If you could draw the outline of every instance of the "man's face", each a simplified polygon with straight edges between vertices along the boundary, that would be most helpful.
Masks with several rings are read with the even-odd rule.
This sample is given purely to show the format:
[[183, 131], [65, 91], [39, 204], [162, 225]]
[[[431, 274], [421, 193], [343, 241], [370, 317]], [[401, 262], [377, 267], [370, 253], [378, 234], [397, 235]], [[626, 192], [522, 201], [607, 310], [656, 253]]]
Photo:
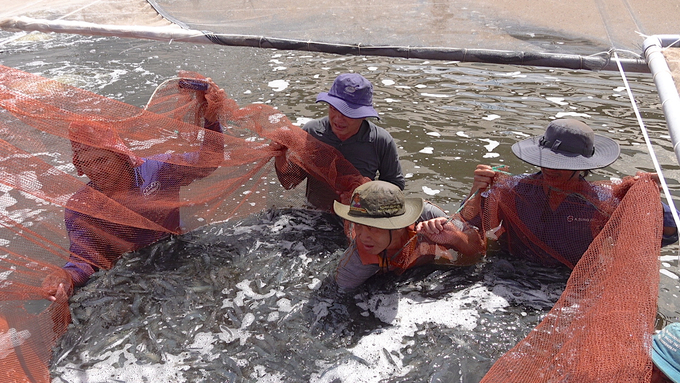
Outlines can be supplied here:
[[561, 170], [545, 168], [541, 168], [542, 173], [545, 180], [549, 185], [557, 188], [566, 186], [571, 183], [578, 182], [579, 178], [580, 171], [566, 170]]
[[344, 115], [331, 105], [329, 103], [329, 119], [332, 131], [339, 139], [343, 141], [355, 135], [359, 130], [364, 119], [358, 119], [350, 118]]
[[354, 226], [357, 244], [362, 250], [368, 254], [378, 255], [390, 245], [391, 239], [389, 230], [377, 228], [355, 223]]
[[108, 150], [76, 144], [73, 147], [73, 163], [79, 175], [85, 175], [100, 189], [109, 189], [116, 186], [119, 181], [116, 175], [125, 173], [129, 166], [126, 160], [120, 155]]

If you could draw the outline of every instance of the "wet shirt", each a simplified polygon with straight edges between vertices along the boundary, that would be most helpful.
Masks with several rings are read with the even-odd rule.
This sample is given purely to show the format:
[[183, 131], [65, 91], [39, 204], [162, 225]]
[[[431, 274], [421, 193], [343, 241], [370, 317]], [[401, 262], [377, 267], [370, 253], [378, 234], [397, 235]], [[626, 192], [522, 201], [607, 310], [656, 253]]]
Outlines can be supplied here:
[[[63, 268], [70, 274], [75, 286], [82, 286], [99, 267], [91, 265], [112, 264], [123, 253], [136, 250], [155, 242], [173, 233], [178, 233], [181, 229], [180, 214], [178, 204], [180, 197], [180, 188], [199, 178], [205, 177], [212, 168], [204, 168], [193, 166], [185, 166], [167, 162], [174, 155], [164, 154], [145, 159], [140, 166], [134, 168], [134, 181], [129, 193], [131, 203], [125, 207], [162, 227], [166, 230], [152, 230], [129, 226], [94, 217], [68, 208], [65, 209], [65, 223], [70, 242], [70, 251], [74, 254]], [[80, 200], [86, 200], [94, 188], [91, 181], [87, 186], [75, 193], [68, 202], [72, 205]], [[195, 164], [199, 162], [200, 152], [191, 152], [179, 156], [187, 163]], [[222, 131], [218, 124], [205, 127], [211, 130]]]
[[[520, 181], [512, 190], [514, 205], [505, 205], [505, 209], [500, 209], [498, 218], [503, 221], [505, 232], [500, 239], [501, 248], [509, 253], [547, 266], [563, 264], [573, 268], [586, 251], [607, 222], [613, 210], [607, 206], [615, 207], [618, 203], [614, 198], [609, 188], [592, 184], [582, 178], [582, 188], [579, 192], [565, 195], [557, 206], [550, 206], [551, 189], [545, 189], [541, 183]], [[675, 227], [669, 207], [663, 203], [664, 213], [664, 226]], [[677, 242], [677, 234], [662, 237], [662, 246]], [[529, 176], [518, 176], [530, 180], [539, 180], [542, 176], [540, 172]]]
[[509, 214], [501, 215], [507, 233], [501, 244], [511, 254], [547, 265], [563, 263], [572, 268], [585, 252], [595, 237], [607, 222], [609, 215], [600, 211], [591, 201], [599, 201], [611, 198], [611, 193], [601, 193], [584, 180], [583, 181], [588, 187], [579, 194], [575, 193], [565, 195], [557, 207], [550, 207], [550, 192], [546, 193], [541, 184], [520, 182], [514, 189], [514, 209], [521, 223], [514, 221]]
[[[350, 245], [345, 251], [338, 265], [335, 275], [335, 280], [339, 287], [344, 290], [350, 290], [359, 286], [372, 276], [378, 273], [381, 269], [379, 264], [365, 264], [362, 260], [356, 245], [356, 241], [352, 241]], [[436, 206], [426, 202], [422, 214], [416, 222], [417, 223], [439, 217], [447, 217], [446, 213]]]
[[[385, 129], [378, 126], [369, 121], [364, 120], [358, 132], [347, 140], [341, 141], [332, 131], [328, 116], [320, 119], [313, 120], [304, 125], [303, 129], [316, 139], [335, 148], [364, 176], [373, 180], [378, 179], [392, 183], [404, 190], [405, 182], [402, 172], [396, 145], [392, 137]], [[306, 194], [308, 202], [316, 208], [327, 211], [332, 211], [332, 205], [337, 196], [335, 192], [323, 182], [312, 177], [307, 177]], [[292, 183], [296, 185], [304, 179], [304, 177]], [[288, 176], [279, 173], [279, 178]]]

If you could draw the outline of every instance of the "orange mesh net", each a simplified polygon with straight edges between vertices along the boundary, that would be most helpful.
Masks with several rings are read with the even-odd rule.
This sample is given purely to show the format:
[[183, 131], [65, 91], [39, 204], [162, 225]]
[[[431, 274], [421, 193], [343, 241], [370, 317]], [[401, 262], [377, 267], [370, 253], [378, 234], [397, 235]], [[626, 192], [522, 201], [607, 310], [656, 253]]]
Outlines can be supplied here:
[[[496, 246], [496, 237], [501, 250], [548, 265], [560, 262], [574, 268], [565, 290], [556, 304], [537, 327], [523, 340], [498, 360], [484, 378], [483, 382], [642, 382], [651, 380], [650, 340], [653, 333], [659, 282], [658, 261], [662, 230], [662, 215], [656, 183], [647, 175], [634, 182], [631, 176], [620, 183], [604, 182], [592, 183], [582, 182], [577, 190], [549, 190], [543, 186], [539, 175], [507, 177], [501, 175], [490, 191], [479, 196], [484, 206], [483, 228], [489, 234], [487, 251]], [[465, 214], [470, 217], [480, 210], [471, 203]], [[561, 204], [548, 206], [551, 193]], [[559, 209], [566, 209], [570, 214], [561, 214]]]
[[[305, 174], [325, 181], [341, 199], [366, 180], [334, 149], [313, 139], [274, 108], [260, 104], [240, 107], [207, 79], [195, 73], [183, 73], [159, 86], [146, 107], [142, 109], [38, 76], [0, 66], [0, 191], [1, 225], [0, 238], [0, 381], [48, 382], [52, 346], [68, 327], [70, 316], [66, 300], [47, 301], [46, 287], [70, 277], [79, 285], [78, 273], [110, 268], [124, 252], [140, 248], [166, 236], [183, 233], [208, 224], [249, 215], [275, 205], [300, 205], [305, 197], [297, 190], [285, 191], [277, 177], [271, 157], [282, 154], [276, 143], [287, 148], [287, 158]], [[460, 215], [475, 218], [482, 233], [502, 234], [496, 227], [508, 227], [508, 242], [500, 244], [514, 250], [527, 249], [523, 256], [542, 262], [562, 262], [575, 268], [563, 296], [539, 326], [495, 364], [483, 381], [493, 382], [600, 381], [635, 382], [649, 380], [652, 365], [647, 354], [656, 306], [661, 219], [657, 186], [647, 178], [618, 185], [604, 183], [575, 191], [573, 199], [565, 200], [572, 209], [592, 214], [580, 232], [566, 234], [560, 229], [563, 225], [546, 216], [526, 217], [526, 204], [536, 204], [536, 199], [523, 197], [517, 188], [533, 189], [538, 185], [531, 177], [499, 179], [481, 206], [468, 201]], [[424, 248], [408, 247], [399, 263], [407, 268], [421, 254], [446, 257], [446, 249], [427, 243]], [[551, 242], [551, 238], [569, 238], [586, 237], [586, 245], [573, 241], [573, 249]]]
[[[272, 157], [281, 153], [272, 142], [285, 145], [290, 160], [308, 174], [325, 181], [339, 194], [348, 194], [365, 179], [333, 148], [314, 140], [276, 109], [260, 104], [240, 107], [209, 80], [195, 73], [184, 73], [160, 85], [145, 108], [139, 108], [51, 80], [7, 67], [0, 67], [0, 161], [2, 200], [0, 240], [4, 246], [0, 258], [0, 381], [47, 382], [51, 349], [70, 321], [67, 302], [56, 288], [61, 281], [69, 291], [71, 282], [81, 286], [96, 269], [109, 269], [122, 254], [150, 244], [164, 237], [189, 231], [201, 226], [259, 212], [274, 205], [285, 206], [300, 205], [303, 197], [298, 191], [285, 192], [275, 176]], [[56, 302], [47, 301], [48, 290], [55, 294]]]

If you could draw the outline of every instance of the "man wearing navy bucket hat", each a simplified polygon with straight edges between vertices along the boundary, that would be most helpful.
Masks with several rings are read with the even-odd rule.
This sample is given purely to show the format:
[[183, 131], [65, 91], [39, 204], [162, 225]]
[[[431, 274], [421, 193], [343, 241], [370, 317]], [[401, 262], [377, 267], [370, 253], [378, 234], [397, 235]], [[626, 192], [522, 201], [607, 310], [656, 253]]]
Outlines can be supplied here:
[[[322, 92], [318, 94], [316, 102], [328, 103], [328, 116], [308, 122], [302, 127], [305, 131], [318, 140], [339, 150], [346, 159], [364, 176], [374, 180], [378, 178], [396, 185], [403, 190], [405, 185], [396, 145], [390, 134], [384, 129], [367, 120], [372, 117], [379, 119], [379, 115], [373, 107], [373, 87], [370, 81], [356, 73], [345, 73], [337, 76], [328, 92]], [[278, 176], [284, 188], [291, 189], [307, 178], [306, 196], [309, 203], [316, 208], [331, 212], [336, 193], [321, 181], [310, 177], [286, 159], [285, 149], [280, 156], [276, 157], [275, 163]]]
[[[585, 178], [591, 170], [608, 166], [617, 160], [620, 152], [619, 145], [612, 139], [596, 134], [586, 123], [573, 119], [557, 119], [550, 122], [543, 135], [522, 140], [512, 145], [512, 151], [520, 160], [541, 168], [538, 173], [498, 178], [495, 168], [480, 163], [474, 171], [474, 179], [469, 198], [478, 200], [472, 206], [486, 203], [487, 189], [494, 183], [493, 198], [497, 219], [500, 223], [497, 237], [502, 250], [513, 255], [549, 266], [564, 264], [570, 268], [574, 267], [609, 218], [611, 207], [616, 205], [617, 198], [613, 194], [612, 189], [605, 184], [588, 182]], [[664, 230], [661, 245], [668, 245], [677, 241], [677, 232], [669, 206], [663, 204], [664, 214]]]

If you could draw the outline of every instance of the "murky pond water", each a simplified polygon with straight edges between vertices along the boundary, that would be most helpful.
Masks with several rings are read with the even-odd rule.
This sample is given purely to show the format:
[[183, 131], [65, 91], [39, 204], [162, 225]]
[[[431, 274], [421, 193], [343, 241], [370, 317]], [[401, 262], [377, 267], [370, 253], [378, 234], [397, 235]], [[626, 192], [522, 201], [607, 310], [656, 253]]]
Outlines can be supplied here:
[[114, 269], [99, 273], [70, 300], [74, 323], [61, 339], [54, 355], [53, 377], [62, 382], [88, 381], [275, 382], [364, 382], [479, 381], [497, 358], [528, 334], [559, 298], [568, 277], [567, 268], [558, 270], [492, 258], [481, 265], [459, 268], [425, 267], [402, 275], [375, 278], [354, 293], [341, 295], [328, 279], [347, 242], [331, 214], [299, 209], [271, 210], [235, 223], [218, 224], [158, 243], [121, 259]]
[[[342, 239], [324, 215], [299, 210], [266, 212], [247, 221], [209, 227], [164, 242], [122, 260], [113, 271], [101, 274], [73, 298], [74, 325], [61, 342], [53, 368], [55, 381], [156, 381], [361, 382], [478, 381], [495, 359], [527, 334], [557, 299], [566, 279], [565, 270], [551, 270], [497, 260], [469, 268], [416, 270], [397, 278], [378, 278], [352, 297], [339, 296], [324, 285], [343, 247]], [[407, 192], [430, 200], [453, 212], [469, 189], [476, 163], [506, 164], [513, 173], [533, 172], [535, 168], [516, 159], [509, 149], [513, 142], [542, 132], [550, 119], [565, 116], [581, 118], [599, 133], [614, 138], [622, 147], [620, 160], [594, 173], [592, 179], [620, 177], [654, 169], [619, 73], [381, 58], [335, 56], [322, 54], [61, 35], [31, 34], [0, 46], [0, 63], [55, 79], [137, 106], [144, 106], [156, 86], [181, 70], [195, 71], [211, 78], [240, 104], [267, 103], [278, 108], [297, 123], [326, 114], [326, 105], [313, 103], [318, 92], [326, 91], [339, 72], [358, 71], [375, 85], [375, 107], [381, 114], [380, 122], [396, 139], [407, 178]], [[654, 85], [649, 75], [629, 73], [629, 81], [673, 195], [680, 196], [679, 168], [673, 153]], [[677, 244], [663, 249], [659, 306], [660, 317], [671, 321], [680, 319]], [[172, 263], [158, 263], [158, 257], [172, 257]], [[140, 286], [131, 292], [127, 285]], [[13, 36], [3, 31], [0, 38]]]

